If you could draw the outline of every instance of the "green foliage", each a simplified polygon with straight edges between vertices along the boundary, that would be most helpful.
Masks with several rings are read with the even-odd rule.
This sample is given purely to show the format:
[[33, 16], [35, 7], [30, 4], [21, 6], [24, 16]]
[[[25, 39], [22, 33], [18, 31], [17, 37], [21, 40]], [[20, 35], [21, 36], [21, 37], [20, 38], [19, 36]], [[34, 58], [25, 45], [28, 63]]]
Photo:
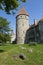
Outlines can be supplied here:
[[8, 41], [10, 42], [10, 35], [9, 34], [5, 34], [4, 36], [4, 40], [5, 42]]
[[30, 41], [29, 46], [33, 45], [31, 46], [35, 46], [39, 43], [35, 42], [31, 42]]
[[22, 2], [26, 2], [26, 0], [22, 0]]
[[5, 33], [9, 31], [10, 30], [9, 25], [10, 23], [5, 19], [1, 17], [0, 18], [0, 28], [1, 32]]
[[14, 10], [15, 9], [19, 6], [20, 2], [20, 1], [25, 2], [27, 0], [0, 0], [0, 9], [5, 10], [9, 15], [10, 11], [10, 10]]
[[2, 43], [8, 41], [10, 41], [10, 37], [9, 30], [10, 32], [9, 22], [5, 19], [1, 17], [0, 18], [0, 42]]

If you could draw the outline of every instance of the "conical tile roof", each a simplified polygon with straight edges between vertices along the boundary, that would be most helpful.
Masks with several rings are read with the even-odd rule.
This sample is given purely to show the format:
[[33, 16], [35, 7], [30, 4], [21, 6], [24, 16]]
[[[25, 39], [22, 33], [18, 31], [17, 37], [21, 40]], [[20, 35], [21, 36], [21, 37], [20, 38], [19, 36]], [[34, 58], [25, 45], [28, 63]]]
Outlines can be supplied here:
[[20, 11], [19, 10], [18, 15], [23, 15], [21, 14], [27, 15], [28, 15], [28, 14], [24, 8], [23, 6]]

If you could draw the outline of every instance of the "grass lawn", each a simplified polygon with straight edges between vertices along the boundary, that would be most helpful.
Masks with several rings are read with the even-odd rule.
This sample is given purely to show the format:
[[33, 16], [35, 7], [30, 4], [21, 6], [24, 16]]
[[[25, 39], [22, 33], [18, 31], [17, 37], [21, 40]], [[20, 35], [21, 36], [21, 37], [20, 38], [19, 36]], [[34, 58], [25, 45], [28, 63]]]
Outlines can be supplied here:
[[[0, 65], [43, 65], [43, 44], [39, 44], [36, 46], [29, 46], [28, 44], [18, 45], [14, 44], [16, 45], [11, 44], [4, 46], [0, 46]], [[16, 54], [22, 54], [20, 53], [24, 53], [26, 57], [27, 58], [23, 60], [18, 57], [17, 59], [14, 59], [13, 55], [14, 56]], [[32, 52], [27, 51], [31, 48], [32, 50]], [[25, 49], [21, 49], [21, 47], [27, 48]]]

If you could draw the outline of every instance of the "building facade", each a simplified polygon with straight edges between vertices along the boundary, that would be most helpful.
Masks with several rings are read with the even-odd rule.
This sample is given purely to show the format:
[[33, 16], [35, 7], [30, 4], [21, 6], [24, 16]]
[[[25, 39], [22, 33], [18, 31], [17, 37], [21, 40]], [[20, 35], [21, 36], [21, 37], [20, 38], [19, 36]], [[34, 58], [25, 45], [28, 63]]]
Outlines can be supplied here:
[[34, 20], [34, 24], [30, 26], [29, 23], [29, 15], [28, 14], [23, 7], [22, 7], [20, 11], [19, 11], [17, 16], [16, 17], [16, 43], [18, 44], [22, 44], [32, 42], [39, 42], [37, 43], [43, 42], [43, 18], [41, 18], [38, 22]]
[[41, 18], [41, 21], [40, 19], [36, 25], [34, 22], [34, 24], [30, 26], [31, 27], [27, 30], [25, 39], [25, 43], [34, 42], [41, 43], [39, 42], [43, 43], [43, 18]]

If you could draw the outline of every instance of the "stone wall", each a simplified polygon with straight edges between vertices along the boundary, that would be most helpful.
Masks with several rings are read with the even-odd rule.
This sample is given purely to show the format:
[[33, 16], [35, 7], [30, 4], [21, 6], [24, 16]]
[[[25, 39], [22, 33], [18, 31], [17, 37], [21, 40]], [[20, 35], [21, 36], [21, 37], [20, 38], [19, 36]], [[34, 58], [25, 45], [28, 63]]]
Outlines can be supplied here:
[[30, 18], [26, 15], [19, 15], [16, 19], [16, 31], [17, 35], [16, 33], [17, 41], [17, 43], [20, 44], [24, 44], [25, 37], [27, 29], [29, 28], [29, 23], [28, 25], [29, 19]]

